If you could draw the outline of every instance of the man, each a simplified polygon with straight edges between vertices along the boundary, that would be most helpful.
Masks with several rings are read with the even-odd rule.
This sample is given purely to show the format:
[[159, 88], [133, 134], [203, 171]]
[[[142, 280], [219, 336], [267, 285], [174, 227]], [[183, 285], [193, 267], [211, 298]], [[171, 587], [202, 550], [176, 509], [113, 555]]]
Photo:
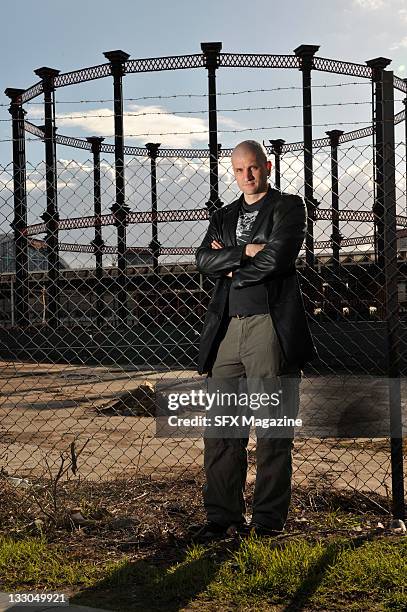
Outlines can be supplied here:
[[[208, 373], [209, 380], [222, 380], [222, 388], [230, 389], [228, 382], [235, 384], [239, 378], [246, 377], [248, 386], [251, 380], [274, 380], [282, 375], [299, 382], [301, 367], [316, 354], [307, 322], [295, 266], [295, 262], [306, 234], [306, 209], [301, 197], [276, 191], [268, 184], [271, 168], [263, 147], [258, 142], [249, 140], [236, 145], [231, 158], [234, 175], [242, 194], [239, 199], [219, 209], [212, 215], [207, 233], [196, 254], [197, 268], [203, 274], [217, 279], [209, 305], [200, 339], [198, 370], [199, 374]], [[197, 534], [204, 539], [230, 534], [236, 530], [246, 531], [244, 492], [247, 468], [247, 437], [229, 437], [226, 432], [219, 437], [209, 434], [204, 440], [204, 462], [206, 478], [203, 494], [208, 521]], [[293, 435], [287, 437], [257, 436], [256, 454], [257, 470], [250, 530], [259, 535], [272, 535], [282, 531], [286, 520], [291, 496], [292, 453]], [[294, 391], [295, 415], [298, 410], [299, 396]]]

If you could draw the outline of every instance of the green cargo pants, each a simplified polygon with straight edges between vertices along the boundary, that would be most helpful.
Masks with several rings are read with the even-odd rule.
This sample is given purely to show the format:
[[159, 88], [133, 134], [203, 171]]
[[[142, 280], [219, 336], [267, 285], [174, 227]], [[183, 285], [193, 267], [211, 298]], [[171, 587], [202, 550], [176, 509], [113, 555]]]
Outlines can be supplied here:
[[[290, 401], [290, 416], [296, 418], [299, 407], [299, 392], [300, 370], [296, 368], [280, 377], [281, 350], [270, 314], [260, 314], [239, 319], [231, 317], [226, 334], [220, 345], [212, 371], [212, 378], [208, 378], [208, 389], [213, 391], [221, 385], [221, 391], [236, 392], [239, 387], [239, 378], [246, 378], [248, 392], [252, 391], [252, 381], [257, 385], [263, 378], [266, 384], [272, 381], [289, 382], [289, 390], [284, 397]], [[244, 493], [246, 482], [248, 432], [228, 437], [227, 430], [223, 429], [220, 437], [213, 430], [204, 436], [204, 465], [206, 480], [203, 490], [203, 498], [208, 520], [224, 525], [244, 522], [246, 511]], [[253, 502], [252, 522], [270, 529], [282, 529], [286, 521], [291, 497], [293, 429], [284, 430], [285, 436], [268, 435], [256, 428], [256, 459], [257, 469]], [[236, 413], [241, 413], [241, 409], [236, 405]]]

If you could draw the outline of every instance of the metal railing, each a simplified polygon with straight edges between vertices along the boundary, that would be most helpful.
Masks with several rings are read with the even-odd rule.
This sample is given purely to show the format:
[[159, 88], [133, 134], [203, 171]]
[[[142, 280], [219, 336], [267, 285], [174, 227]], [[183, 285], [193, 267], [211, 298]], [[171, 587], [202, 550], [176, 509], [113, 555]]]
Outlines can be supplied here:
[[[303, 379], [302, 410], [308, 411], [324, 397], [323, 388], [332, 388], [340, 398], [340, 381], [347, 380], [349, 410], [355, 407], [351, 395], [374, 384], [388, 423], [390, 435], [371, 438], [362, 435], [297, 439], [294, 451], [295, 480], [298, 484], [323, 479], [334, 486], [385, 493], [392, 488], [392, 514], [404, 518], [402, 413], [407, 340], [406, 249], [406, 143], [395, 143], [395, 125], [405, 120], [405, 111], [394, 113], [394, 88], [406, 94], [406, 83], [388, 71], [381, 58], [361, 65], [315, 57], [317, 47], [302, 45], [290, 56], [220, 53], [220, 44], [205, 43], [200, 55], [132, 60], [123, 51], [106, 54], [110, 63], [65, 74], [40, 68], [41, 82], [26, 90], [8, 89], [12, 119], [13, 163], [1, 169], [0, 270], [1, 356], [2, 360], [0, 456], [8, 473], [26, 475], [39, 472], [44, 456], [56, 465], [64, 445], [89, 441], [80, 459], [85, 477], [112, 478], [123, 473], [187, 470], [201, 464], [202, 446], [200, 439], [164, 440], [154, 437], [154, 385], [166, 378], [199, 378], [195, 371], [200, 330], [213, 283], [198, 273], [193, 260], [212, 212], [237, 198], [230, 161], [231, 149], [222, 149], [218, 142], [215, 72], [223, 67], [294, 68], [301, 70], [303, 97], [303, 142], [287, 143], [280, 139], [265, 143], [274, 163], [275, 187], [303, 196], [308, 210], [308, 233], [297, 263], [306, 310], [319, 352], [319, 360], [309, 365]], [[167, 149], [149, 142], [144, 148], [125, 146], [122, 76], [131, 72], [201, 68], [208, 71], [209, 149]], [[311, 73], [316, 70], [355, 76], [372, 80], [373, 124], [348, 133], [335, 129], [327, 132], [327, 138], [313, 139]], [[109, 76], [114, 82], [115, 144], [94, 136], [84, 140], [56, 134], [55, 88]], [[45, 163], [26, 163], [26, 132], [45, 141]], [[25, 119], [23, 105], [43, 93], [45, 128]], [[55, 150], [61, 145], [86, 149], [92, 154], [86, 162], [59, 160]], [[115, 162], [100, 155], [114, 152]]]

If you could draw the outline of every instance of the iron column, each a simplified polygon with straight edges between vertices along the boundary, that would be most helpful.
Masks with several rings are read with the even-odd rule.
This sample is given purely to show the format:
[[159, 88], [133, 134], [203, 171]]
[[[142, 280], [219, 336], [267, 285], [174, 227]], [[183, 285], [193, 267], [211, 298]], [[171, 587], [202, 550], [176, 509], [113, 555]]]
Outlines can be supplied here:
[[280, 164], [282, 152], [283, 145], [285, 144], [285, 140], [281, 139], [277, 139], [275, 140], [269, 140], [275, 160], [275, 185], [276, 189], [281, 190], [281, 168]]
[[27, 207], [25, 139], [24, 118], [25, 112], [22, 106], [21, 95], [24, 89], [6, 88], [5, 93], [11, 100], [9, 111], [12, 117], [13, 159], [14, 205], [14, 218], [11, 225], [14, 231], [15, 255], [15, 264], [14, 305], [13, 313], [15, 325], [22, 326], [29, 324], [29, 302], [28, 279], [28, 240], [26, 231], [27, 225]]
[[222, 42], [210, 42], [206, 43], [201, 43], [201, 48], [204, 55], [205, 65], [208, 71], [208, 103], [209, 143], [210, 167], [210, 195], [209, 200], [206, 204], [211, 215], [216, 210], [221, 207], [222, 203], [219, 198], [218, 163], [218, 156], [219, 150], [218, 145], [217, 122], [216, 87], [216, 70], [219, 65], [219, 56], [222, 46]]
[[[406, 194], [406, 209], [407, 207], [407, 97], [405, 97], [403, 101], [404, 106], [405, 110], [405, 118], [404, 122], [405, 128], [405, 148], [406, 154], [405, 152], [406, 176], [406, 190], [405, 188]], [[407, 84], [407, 78], [402, 80]]]
[[117, 228], [118, 252], [118, 273], [117, 314], [119, 323], [126, 323], [128, 313], [127, 302], [126, 269], [126, 238], [127, 216], [130, 211], [125, 204], [124, 150], [123, 98], [122, 82], [122, 78], [125, 73], [125, 63], [130, 55], [120, 49], [115, 51], [105, 52], [104, 56], [110, 61], [114, 87], [114, 120], [115, 142], [115, 174], [116, 202], [111, 208], [115, 218], [115, 224]]
[[44, 130], [46, 166], [46, 210], [41, 217], [46, 224], [46, 238], [48, 265], [48, 279], [47, 283], [48, 305], [48, 321], [51, 326], [58, 326], [59, 322], [60, 295], [59, 278], [59, 270], [60, 266], [58, 244], [58, 230], [59, 218], [57, 202], [57, 182], [55, 126], [55, 111], [54, 80], [61, 71], [46, 67], [42, 67], [33, 72], [42, 79], [44, 96], [45, 125]]
[[333, 258], [333, 270], [334, 274], [339, 275], [340, 263], [340, 248], [341, 236], [339, 228], [339, 197], [338, 174], [338, 152], [339, 138], [344, 132], [340, 130], [332, 130], [326, 132], [330, 140], [331, 154], [331, 192], [332, 214], [332, 234], [331, 234]]
[[389, 388], [391, 447], [392, 485], [392, 508], [393, 518], [405, 520], [403, 464], [403, 444], [400, 381], [400, 323], [398, 297], [398, 283], [396, 215], [395, 160], [394, 99], [393, 72], [382, 70], [380, 84], [381, 94], [381, 120], [382, 144], [383, 200], [384, 248], [383, 257], [384, 263], [387, 333], [387, 353]]
[[306, 262], [308, 266], [313, 267], [315, 262], [314, 259], [314, 248], [313, 225], [315, 217], [315, 209], [316, 205], [313, 193], [313, 149], [312, 139], [313, 135], [312, 126], [312, 105], [311, 82], [311, 72], [314, 66], [313, 61], [314, 54], [318, 51], [320, 47], [315, 45], [301, 45], [294, 50], [295, 55], [299, 58], [302, 75], [303, 107], [303, 129], [304, 151], [304, 197], [308, 215], [307, 222], [307, 232], [305, 248], [306, 252]]
[[151, 200], [152, 222], [152, 239], [148, 247], [152, 250], [153, 266], [153, 271], [156, 273], [158, 269], [158, 261], [160, 246], [158, 239], [157, 205], [157, 190], [156, 167], [156, 162], [159, 146], [160, 148], [160, 143], [147, 143], [146, 146], [149, 157], [151, 161]]
[[100, 328], [103, 324], [104, 319], [103, 314], [104, 309], [102, 280], [103, 276], [103, 256], [104, 242], [102, 238], [101, 212], [101, 195], [100, 172], [100, 155], [101, 145], [104, 140], [104, 137], [88, 137], [87, 141], [92, 145], [93, 161], [94, 197], [94, 216], [95, 220], [94, 231], [94, 239], [92, 242], [94, 249], [96, 264], [95, 274], [96, 278], [96, 310], [97, 314], [96, 318], [97, 326]]
[[374, 161], [374, 176], [375, 196], [373, 208], [373, 212], [375, 217], [374, 223], [375, 245], [374, 243], [376, 263], [380, 271], [384, 269], [384, 224], [383, 219], [384, 211], [383, 196], [384, 198], [383, 187], [383, 96], [382, 85], [383, 71], [392, 61], [384, 57], [379, 57], [365, 62], [372, 70], [372, 80], [375, 89], [374, 96], [375, 103], [374, 122], [374, 136], [375, 140]]

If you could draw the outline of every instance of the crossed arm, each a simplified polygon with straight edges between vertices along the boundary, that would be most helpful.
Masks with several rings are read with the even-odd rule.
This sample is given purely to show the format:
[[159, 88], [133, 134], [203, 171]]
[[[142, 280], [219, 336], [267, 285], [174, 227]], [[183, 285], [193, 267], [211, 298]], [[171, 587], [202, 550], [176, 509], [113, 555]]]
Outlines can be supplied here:
[[[261, 250], [265, 247], [265, 243], [258, 244], [248, 243], [245, 247], [243, 251], [243, 261], [245, 257], [253, 257]], [[222, 244], [216, 240], [211, 241], [211, 248], [216, 250], [224, 248]], [[231, 277], [233, 276], [233, 272], [231, 271], [227, 273], [226, 272], [226, 276]]]
[[[240, 266], [244, 255], [244, 246], [223, 246], [221, 215], [222, 210], [218, 210], [212, 215], [208, 229], [200, 247], [196, 251], [196, 262], [198, 270], [203, 274], [217, 278], [221, 277]], [[219, 247], [211, 246], [215, 244]]]
[[221, 220], [220, 216], [221, 210], [215, 212], [211, 219], [209, 227], [204, 239], [196, 254], [197, 267], [201, 273], [219, 278], [225, 275], [232, 277], [232, 284], [236, 289], [261, 283], [267, 278], [283, 274], [293, 268], [306, 233], [306, 210], [303, 200], [298, 196], [288, 196], [277, 203], [273, 212], [273, 228], [269, 241], [264, 244], [251, 244], [227, 247], [223, 246]]

